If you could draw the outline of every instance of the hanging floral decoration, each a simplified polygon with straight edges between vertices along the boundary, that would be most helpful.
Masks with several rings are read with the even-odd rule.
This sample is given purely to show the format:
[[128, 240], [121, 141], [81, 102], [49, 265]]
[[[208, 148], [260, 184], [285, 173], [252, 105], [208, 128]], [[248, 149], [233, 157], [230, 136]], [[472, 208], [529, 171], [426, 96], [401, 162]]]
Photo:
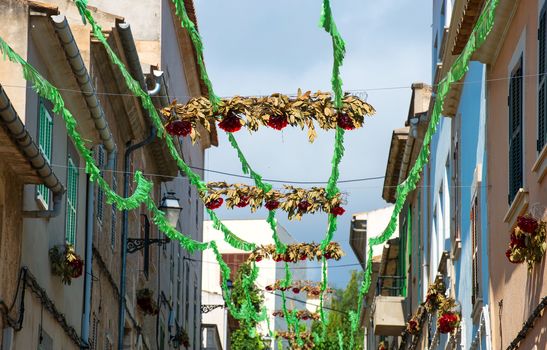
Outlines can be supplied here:
[[190, 341], [189, 336], [184, 328], [180, 327], [177, 327], [177, 331], [175, 335], [171, 337], [171, 341], [173, 345], [176, 348], [180, 348], [178, 347], [182, 346], [185, 348], [189, 348], [190, 346]]
[[381, 341], [378, 345], [378, 350], [388, 350], [388, 345], [385, 341]]
[[277, 93], [263, 97], [244, 97], [236, 96], [232, 98], [220, 100], [216, 110], [213, 105], [207, 97], [193, 98], [185, 104], [180, 104], [175, 101], [169, 106], [161, 110], [166, 129], [170, 134], [178, 136], [190, 136], [194, 142], [201, 137], [196, 126], [201, 123], [209, 132], [212, 123], [217, 122], [219, 128], [227, 132], [234, 133], [245, 127], [251, 132], [257, 131], [260, 126], [268, 127], [279, 131], [289, 125], [303, 129], [307, 127], [309, 141], [313, 142], [316, 136], [315, 123], [320, 129], [331, 130], [340, 127], [348, 131], [362, 126], [366, 115], [372, 115], [376, 112], [371, 105], [353, 95], [344, 94], [342, 108], [336, 109], [330, 93], [320, 91], [313, 94], [309, 91], [303, 93], [299, 89], [297, 96], [293, 97]]
[[510, 238], [509, 248], [505, 252], [506, 256], [511, 263], [519, 264], [526, 262], [530, 270], [533, 267], [534, 263], [541, 261], [545, 253], [547, 247], [546, 236], [546, 221], [535, 218], [529, 214], [517, 217], [517, 226], [511, 231]]
[[425, 309], [430, 313], [438, 309], [439, 305], [444, 301], [445, 297], [446, 288], [444, 284], [441, 280], [439, 280], [429, 285], [427, 292], [426, 297], [424, 304]]
[[[296, 315], [297, 319], [305, 321], [310, 320], [318, 320], [320, 319], [320, 315], [319, 313], [311, 312], [307, 310], [297, 310]], [[283, 310], [277, 310], [279, 311], [275, 311], [271, 314], [274, 316], [283, 318], [284, 314]], [[292, 313], [292, 310], [288, 309], [286, 313]]]
[[[286, 285], [285, 280], [277, 280], [274, 284], [265, 286], [265, 290], [269, 292], [278, 290], [281, 291], [291, 291], [296, 294], [303, 293], [307, 293], [307, 298], [316, 298], [320, 296], [321, 292], [321, 284], [308, 281], [293, 281], [291, 285]], [[331, 288], [327, 288], [324, 293], [328, 293], [329, 294], [335, 291]]]
[[272, 259], [276, 262], [282, 262], [280, 261], [295, 263], [299, 261], [307, 260], [311, 261], [315, 260], [320, 261], [323, 256], [328, 259], [340, 260], [343, 255], [345, 255], [338, 242], [331, 242], [325, 247], [324, 254], [322, 251], [320, 245], [313, 243], [288, 244], [285, 253], [278, 253], [275, 245], [273, 244], [260, 246], [251, 253], [248, 259], [250, 261], [259, 262], [264, 259]]
[[279, 209], [287, 212], [290, 220], [295, 219], [299, 219], [305, 214], [311, 214], [320, 211], [332, 214], [336, 216], [342, 215], [346, 212], [342, 207], [342, 195], [339, 193], [329, 199], [324, 188], [314, 187], [310, 189], [297, 188], [285, 185], [285, 191], [270, 190], [269, 193], [258, 187], [241, 184], [228, 184], [225, 182], [211, 182], [207, 184], [207, 193], [202, 194], [205, 205], [209, 209], [217, 209], [224, 203], [227, 208], [232, 209], [236, 207], [241, 208], [249, 206], [252, 212], [254, 212], [261, 207], [271, 210]]
[[148, 288], [138, 289], [136, 294], [137, 304], [142, 312], [148, 315], [157, 315], [159, 310], [158, 305], [156, 301], [153, 297], [153, 291]]
[[83, 273], [84, 262], [79, 255], [75, 253], [73, 245], [66, 243], [65, 245], [55, 246], [49, 250], [49, 256], [51, 264], [51, 272], [55, 275], [61, 277], [63, 283], [69, 285], [71, 284], [72, 279], [80, 277]]

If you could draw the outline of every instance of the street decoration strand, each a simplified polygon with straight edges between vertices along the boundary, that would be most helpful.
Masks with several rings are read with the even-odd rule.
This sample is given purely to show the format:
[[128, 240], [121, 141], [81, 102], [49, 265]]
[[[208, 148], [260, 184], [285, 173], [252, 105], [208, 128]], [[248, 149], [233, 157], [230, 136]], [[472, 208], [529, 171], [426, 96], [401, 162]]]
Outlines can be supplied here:
[[368, 243], [367, 261], [364, 279], [359, 290], [358, 305], [356, 311], [352, 311], [350, 316], [351, 326], [350, 344], [353, 344], [355, 333], [357, 331], [359, 319], [358, 315], [361, 309], [363, 299], [371, 286], [373, 247], [384, 243], [392, 236], [396, 229], [397, 225], [397, 220], [409, 193], [415, 189], [420, 179], [420, 174], [429, 160], [431, 140], [436, 131], [441, 118], [441, 114], [443, 105], [452, 83], [457, 82], [463, 78], [468, 70], [472, 55], [484, 42], [492, 29], [495, 21], [495, 13], [499, 0], [490, 0], [486, 5], [477, 22], [463, 51], [455, 61], [446, 75], [440, 82], [437, 89], [437, 93], [429, 125], [424, 137], [423, 144], [415, 163], [411, 169], [407, 178], [397, 186], [394, 209], [389, 222], [382, 234], [376, 237], [369, 238]]

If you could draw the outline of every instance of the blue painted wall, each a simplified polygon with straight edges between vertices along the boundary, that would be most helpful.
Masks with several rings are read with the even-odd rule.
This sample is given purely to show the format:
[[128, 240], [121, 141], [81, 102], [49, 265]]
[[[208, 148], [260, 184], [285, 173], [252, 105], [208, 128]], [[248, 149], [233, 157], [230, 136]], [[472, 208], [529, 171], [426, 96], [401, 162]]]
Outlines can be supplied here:
[[[486, 181], [485, 120], [485, 92], [484, 88], [485, 66], [477, 62], [472, 62], [465, 78], [457, 113], [460, 118], [459, 130], [452, 130], [453, 122], [451, 118], [442, 118], [431, 144], [431, 156], [429, 166], [423, 170], [423, 187], [421, 191], [421, 205], [423, 209], [421, 215], [421, 237], [423, 244], [423, 256], [422, 261], [425, 266], [420, 283], [422, 294], [436, 272], [441, 250], [452, 251], [450, 236], [450, 224], [455, 209], [450, 207], [451, 201], [446, 199], [461, 194], [459, 225], [461, 229], [461, 250], [458, 258], [452, 262], [454, 269], [453, 275], [448, 277], [445, 281], [449, 287], [453, 282], [456, 299], [460, 302], [463, 320], [462, 329], [464, 345], [468, 350], [479, 326], [472, 321], [472, 244], [470, 215], [473, 192], [472, 186], [475, 170], [480, 164], [482, 168], [480, 190], [481, 255], [482, 281], [481, 291], [484, 306], [488, 303], [488, 291], [487, 216]], [[438, 60], [444, 27], [450, 20], [452, 0], [433, 0], [432, 51], [432, 70], [434, 74]], [[453, 162], [450, 156], [452, 151], [452, 136], [456, 134], [460, 135], [459, 146], [459, 186], [455, 187], [452, 180]], [[444, 348], [448, 337], [442, 336], [438, 348]]]

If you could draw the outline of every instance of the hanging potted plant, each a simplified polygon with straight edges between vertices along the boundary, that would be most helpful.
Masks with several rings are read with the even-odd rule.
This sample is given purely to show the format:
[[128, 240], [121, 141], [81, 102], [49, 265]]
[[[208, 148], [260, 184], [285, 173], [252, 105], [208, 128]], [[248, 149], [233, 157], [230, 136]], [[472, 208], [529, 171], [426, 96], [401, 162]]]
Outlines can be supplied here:
[[83, 273], [83, 269], [84, 263], [80, 256], [76, 254], [73, 245], [67, 243], [63, 245], [55, 246], [49, 250], [49, 255], [52, 274], [59, 276], [64, 284], [70, 285], [72, 280], [72, 279], [80, 277]]
[[508, 260], [512, 263], [518, 264], [526, 262], [531, 270], [534, 264], [535, 263], [541, 261], [545, 253], [547, 247], [546, 236], [546, 222], [542, 220], [534, 218], [532, 215], [528, 214], [517, 218], [517, 225], [510, 234], [510, 240], [509, 247], [506, 251], [505, 254]]
[[156, 301], [153, 297], [153, 291], [148, 288], [138, 289], [136, 294], [137, 304], [139, 308], [144, 314], [149, 315], [157, 315], [158, 311], [159, 311], [158, 306]]
[[190, 347], [190, 340], [188, 335], [185, 329], [181, 327], [177, 327], [177, 332], [171, 339], [172, 343], [175, 348], [180, 348], [178, 347], [182, 346], [186, 349]]

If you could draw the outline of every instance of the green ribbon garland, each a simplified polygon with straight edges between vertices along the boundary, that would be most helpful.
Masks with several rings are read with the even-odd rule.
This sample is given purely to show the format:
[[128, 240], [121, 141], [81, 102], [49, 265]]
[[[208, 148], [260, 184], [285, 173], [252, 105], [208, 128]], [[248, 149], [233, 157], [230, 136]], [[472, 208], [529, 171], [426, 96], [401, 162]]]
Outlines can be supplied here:
[[[322, 9], [319, 25], [331, 36], [333, 49], [333, 65], [331, 81], [332, 87], [334, 94], [334, 104], [337, 109], [342, 108], [342, 99], [343, 95], [342, 84], [342, 80], [340, 74], [340, 67], [342, 66], [345, 55], [345, 43], [338, 30], [332, 15], [332, 11], [329, 0], [323, 0]], [[335, 196], [339, 191], [337, 184], [339, 177], [339, 166], [344, 154], [344, 148], [343, 144], [345, 131], [341, 128], [337, 127], [336, 131], [334, 148], [331, 171], [326, 190], [328, 198]], [[322, 260], [322, 278], [320, 298], [320, 314], [322, 326], [322, 333], [319, 342], [322, 343], [326, 335], [326, 327], [327, 323], [326, 316], [323, 309], [324, 295], [328, 284], [327, 271], [327, 265], [324, 257]], [[328, 216], [328, 227], [326, 235], [320, 244], [323, 252], [332, 239], [337, 229], [337, 216], [330, 214]]]
[[423, 169], [429, 160], [431, 140], [436, 131], [441, 118], [442, 107], [444, 103], [445, 98], [449, 91], [451, 84], [462, 79], [468, 70], [472, 55], [484, 42], [491, 31], [495, 21], [495, 13], [499, 0], [490, 0], [481, 14], [463, 51], [451, 67], [447, 74], [438, 85], [437, 94], [430, 122], [424, 138], [422, 147], [415, 163], [409, 173], [408, 177], [402, 183], [397, 186], [396, 195], [396, 202], [389, 223], [381, 235], [377, 237], [370, 238], [368, 243], [367, 262], [364, 279], [359, 291], [358, 306], [356, 311], [351, 311], [350, 319], [351, 323], [351, 338], [352, 344], [358, 325], [358, 314], [361, 308], [363, 298], [367, 293], [371, 284], [373, 246], [385, 243], [395, 232], [397, 224], [397, 219], [401, 211], [409, 193], [415, 189], [420, 177]]

